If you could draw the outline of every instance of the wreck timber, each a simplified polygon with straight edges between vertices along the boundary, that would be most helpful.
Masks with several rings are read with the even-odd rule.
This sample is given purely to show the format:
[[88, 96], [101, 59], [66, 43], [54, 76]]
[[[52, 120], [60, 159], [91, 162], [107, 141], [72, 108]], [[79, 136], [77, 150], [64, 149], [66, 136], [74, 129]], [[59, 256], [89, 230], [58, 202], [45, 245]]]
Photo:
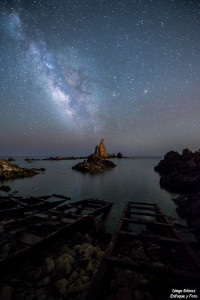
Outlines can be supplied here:
[[[29, 216], [19, 216], [14, 219], [10, 219], [1, 223], [0, 230], [1, 230], [0, 243], [0, 267], [3, 272], [7, 267], [18, 263], [25, 258], [29, 258], [41, 250], [55, 242], [61, 241], [65, 239], [67, 235], [83, 228], [90, 228], [95, 216], [108, 213], [113, 204], [105, 201], [88, 199], [68, 204], [70, 205], [63, 205], [53, 209], [49, 209]], [[30, 203], [35, 201], [42, 198], [31, 197]], [[20, 205], [22, 205], [24, 199], [20, 199]], [[59, 204], [64, 200], [60, 200], [56, 202]], [[7, 247], [10, 251], [6, 251]]]
[[53, 208], [63, 203], [66, 200], [58, 200], [52, 199], [55, 201], [47, 201], [53, 196], [44, 196], [40, 197], [0, 197], [0, 221], [2, 222], [7, 221], [14, 218], [25, 217], [27, 213], [33, 213], [45, 211]]
[[[175, 225], [173, 225], [163, 213], [156, 203], [128, 202], [120, 219], [118, 227], [114, 234], [98, 269], [94, 276], [90, 287], [86, 296], [85, 300], [114, 298], [123, 299], [124, 295], [119, 296], [117, 288], [128, 290], [129, 296], [132, 295], [134, 299], [135, 293], [139, 293], [141, 288], [141, 299], [169, 299], [173, 289], [178, 287], [183, 289], [186, 288], [195, 288], [199, 293], [200, 271], [200, 263], [199, 258], [192, 249], [190, 241], [184, 239], [179, 233]], [[199, 242], [191, 242], [197, 245]], [[143, 281], [143, 287], [139, 286]], [[123, 282], [121, 287], [119, 281]]]

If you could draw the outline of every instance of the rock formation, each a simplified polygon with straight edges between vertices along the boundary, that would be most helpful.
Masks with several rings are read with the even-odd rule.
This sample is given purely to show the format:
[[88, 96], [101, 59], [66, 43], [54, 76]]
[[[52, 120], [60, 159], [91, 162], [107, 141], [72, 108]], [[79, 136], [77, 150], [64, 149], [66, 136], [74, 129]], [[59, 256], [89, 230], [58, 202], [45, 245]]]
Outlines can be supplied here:
[[11, 157], [7, 159], [9, 160], [7, 161], [15, 161], [15, 159]]
[[94, 153], [89, 156], [88, 159], [81, 162], [74, 166], [73, 169], [76, 169], [80, 171], [87, 172], [92, 172], [101, 171], [105, 170], [110, 169], [116, 166], [113, 162], [108, 160], [109, 155], [106, 151], [105, 142], [104, 144], [104, 139], [102, 139], [99, 145], [96, 146], [95, 149]]
[[123, 159], [123, 156], [121, 152], [119, 152], [116, 157], [121, 159], [122, 157]]
[[106, 152], [106, 148], [105, 143], [103, 138], [100, 143], [100, 144], [95, 147], [94, 155], [98, 157], [104, 157], [106, 158], [110, 155]]
[[77, 165], [72, 168], [77, 170], [85, 172], [90, 172], [101, 171], [113, 168], [116, 166], [113, 162], [109, 160], [104, 158], [105, 157], [98, 157], [93, 154], [91, 155], [90, 155], [88, 159], [83, 161], [83, 162], [78, 163]]
[[32, 169], [22, 168], [15, 164], [11, 164], [7, 161], [3, 159], [0, 158], [0, 180], [11, 179], [23, 177], [28, 177], [33, 176], [39, 174], [35, 169]]
[[161, 175], [160, 182], [161, 187], [163, 187], [171, 191], [183, 193], [181, 192], [188, 192], [197, 193], [200, 189], [200, 154], [199, 150], [193, 153], [190, 149], [184, 149], [181, 155], [177, 152], [173, 151], [168, 152], [160, 162], [155, 168], [155, 172], [156, 170]]

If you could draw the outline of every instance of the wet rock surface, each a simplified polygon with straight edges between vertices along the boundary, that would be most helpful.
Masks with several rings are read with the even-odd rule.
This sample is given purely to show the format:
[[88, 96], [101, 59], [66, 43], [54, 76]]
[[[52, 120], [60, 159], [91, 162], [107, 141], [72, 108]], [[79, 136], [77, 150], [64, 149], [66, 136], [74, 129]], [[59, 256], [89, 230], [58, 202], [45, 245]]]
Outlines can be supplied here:
[[184, 149], [181, 155], [177, 152], [173, 151], [168, 152], [160, 162], [155, 168], [155, 172], [156, 170], [161, 175], [160, 182], [160, 186], [170, 191], [182, 193], [196, 193], [200, 191], [200, 151], [193, 152], [188, 149]]
[[22, 168], [16, 164], [11, 164], [6, 160], [0, 158], [0, 180], [11, 179], [17, 178], [28, 177], [34, 176], [38, 174], [38, 170], [34, 169]]

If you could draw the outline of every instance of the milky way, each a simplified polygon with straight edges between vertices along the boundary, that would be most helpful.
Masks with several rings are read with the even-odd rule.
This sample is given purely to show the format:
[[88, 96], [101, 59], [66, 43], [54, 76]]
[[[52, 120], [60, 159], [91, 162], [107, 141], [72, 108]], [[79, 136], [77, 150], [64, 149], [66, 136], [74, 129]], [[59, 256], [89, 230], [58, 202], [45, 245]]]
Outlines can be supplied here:
[[79, 65], [68, 64], [67, 62], [71, 57], [66, 48], [65, 54], [62, 54], [49, 51], [45, 42], [40, 38], [35, 40], [28, 36], [25, 31], [25, 27], [20, 18], [19, 13], [14, 10], [9, 13], [7, 12], [3, 14], [4, 23], [3, 24], [11, 38], [17, 42], [16, 46], [20, 48], [23, 53], [23, 56], [20, 62], [22, 66], [26, 65], [29, 69], [29, 72], [33, 72], [35, 76], [35, 80], [45, 91], [47, 95], [46, 105], [48, 105], [48, 100], [51, 100], [60, 107], [60, 112], [68, 125], [79, 129], [84, 129], [90, 126], [96, 133], [98, 123], [97, 112], [97, 101], [92, 93], [92, 87], [87, 85], [87, 75], [91, 83], [92, 81], [86, 73], [85, 75], [85, 71], [80, 69], [81, 62], [81, 57], [79, 57]]
[[0, 124], [1, 128], [0, 137], [4, 142], [0, 154], [87, 154], [102, 137], [108, 142], [110, 152], [122, 151], [130, 155], [160, 155], [171, 149], [180, 150], [188, 146], [194, 150], [199, 148], [200, 132], [200, 49], [200, 5], [198, 1], [158, 0], [117, 1], [107, 0], [66, 0], [32, 1], [1, 1], [0, 16], [0, 34], [1, 38], [0, 59]]

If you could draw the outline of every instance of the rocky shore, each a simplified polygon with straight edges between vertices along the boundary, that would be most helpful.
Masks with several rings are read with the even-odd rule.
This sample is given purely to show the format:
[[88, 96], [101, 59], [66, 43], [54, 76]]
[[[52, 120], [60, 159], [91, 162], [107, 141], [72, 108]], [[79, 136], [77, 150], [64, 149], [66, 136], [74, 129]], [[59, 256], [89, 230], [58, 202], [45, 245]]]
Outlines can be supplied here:
[[195, 234], [200, 241], [200, 236], [199, 232], [200, 228], [200, 167], [200, 151], [193, 152], [188, 149], [184, 149], [180, 155], [178, 152], [172, 151], [168, 152], [155, 168], [155, 172], [156, 170], [161, 175], [160, 182], [161, 187], [173, 192], [176, 192], [181, 194], [177, 199], [173, 199], [177, 206], [177, 212], [180, 216], [182, 218], [186, 219], [188, 225]]
[[[78, 232], [65, 244], [53, 250], [49, 250], [40, 254], [40, 261], [36, 262], [29, 261], [22, 265], [20, 270], [16, 273], [12, 274], [5, 274], [0, 284], [0, 299], [8, 300], [13, 299], [19, 300], [23, 299], [30, 300], [51, 300], [56, 299], [82, 300], [85, 296], [89, 285], [93, 276], [97, 269], [104, 254], [107, 243], [102, 242], [102, 237], [107, 235], [104, 232], [105, 227], [101, 224], [96, 226], [94, 233], [84, 233]], [[9, 245], [5, 245], [5, 251], [9, 249]], [[93, 230], [95, 228], [89, 228]]]
[[155, 168], [155, 172], [156, 170], [161, 175], [160, 182], [161, 187], [173, 192], [184, 193], [196, 193], [200, 191], [200, 151], [193, 152], [188, 149], [184, 149], [181, 155], [177, 152], [173, 151], [168, 152]]
[[101, 171], [108, 170], [115, 167], [116, 166], [113, 162], [108, 160], [108, 157], [112, 157], [107, 153], [104, 141], [104, 139], [102, 139], [99, 145], [96, 146], [95, 149], [94, 153], [89, 156], [87, 160], [83, 160], [85, 161], [79, 163], [73, 167], [71, 168], [84, 172], [96, 172]]
[[191, 229], [199, 241], [200, 239], [200, 193], [196, 194], [187, 194], [181, 195], [177, 198], [172, 200], [177, 204], [177, 212], [180, 216], [182, 218], [186, 219], [188, 225]]
[[40, 173], [37, 171], [43, 171], [46, 169], [36, 169], [34, 168], [30, 169], [26, 168], [22, 168], [16, 164], [10, 164], [7, 160], [3, 159], [0, 158], [0, 180], [4, 180], [11, 179], [27, 177], [31, 177], [36, 175]]

